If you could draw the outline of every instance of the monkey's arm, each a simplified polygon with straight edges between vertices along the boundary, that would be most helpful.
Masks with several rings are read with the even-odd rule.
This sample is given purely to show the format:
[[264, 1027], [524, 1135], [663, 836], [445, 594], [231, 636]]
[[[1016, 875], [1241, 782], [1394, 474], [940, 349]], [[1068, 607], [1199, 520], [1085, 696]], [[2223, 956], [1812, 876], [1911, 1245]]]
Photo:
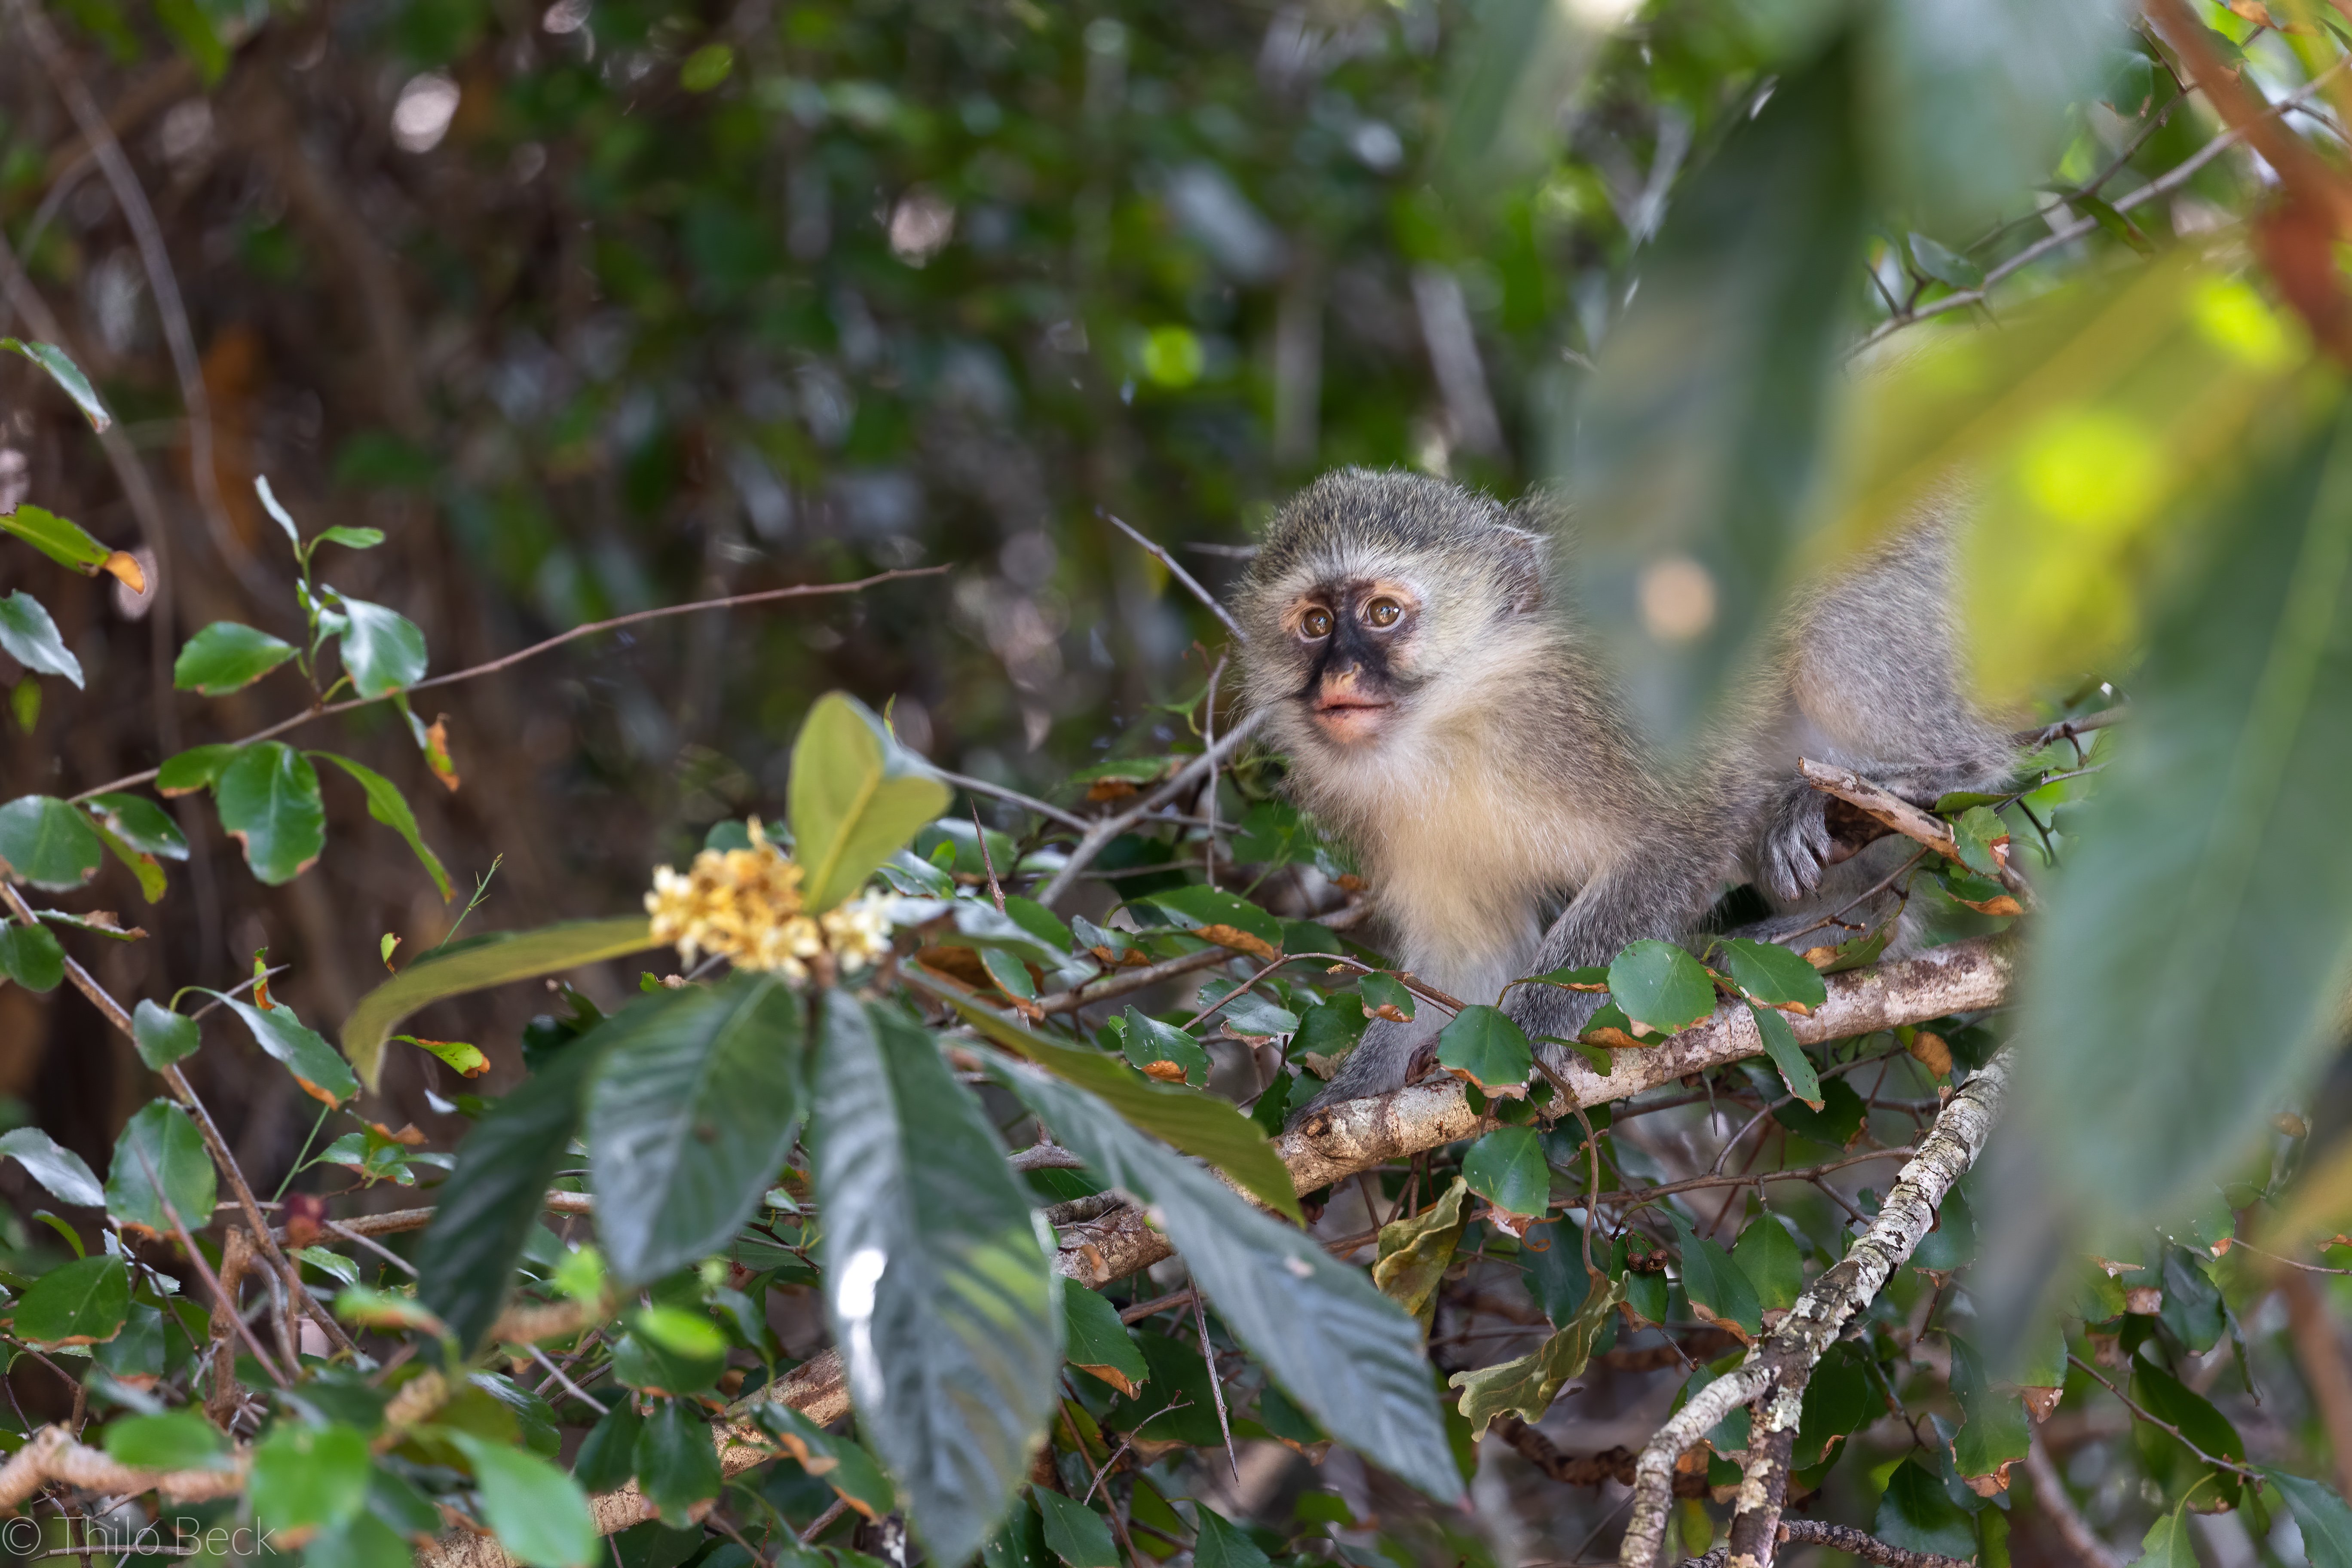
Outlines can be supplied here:
[[[1563, 967], [1608, 964], [1630, 942], [1649, 938], [1681, 942], [1703, 924], [1725, 880], [1735, 847], [1691, 837], [1646, 846], [1582, 888], [1549, 930], [1528, 973], [1541, 973]], [[1503, 1009], [1534, 1041], [1550, 1036], [1572, 1040], [1606, 999], [1602, 995], [1549, 985], [1513, 986], [1502, 1002]]]

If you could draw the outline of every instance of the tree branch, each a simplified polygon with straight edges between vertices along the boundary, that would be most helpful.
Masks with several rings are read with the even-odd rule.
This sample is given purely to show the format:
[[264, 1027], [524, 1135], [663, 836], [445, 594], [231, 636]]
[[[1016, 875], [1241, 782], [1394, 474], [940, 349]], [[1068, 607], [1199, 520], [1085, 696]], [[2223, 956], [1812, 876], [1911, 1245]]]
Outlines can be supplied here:
[[[1950, 826], [1942, 820], [1849, 770], [1800, 758], [1800, 773], [1813, 788], [1852, 805], [1899, 833], [1955, 861], [1963, 859]], [[2032, 908], [2032, 892], [2022, 877], [2004, 861], [1999, 866], [1998, 879], [2022, 905]]]
[[1097, 514], [1160, 562], [1175, 579], [1213, 613], [1237, 642], [1247, 643], [1247, 637], [1230, 614], [1189, 572], [1177, 563], [1167, 550], [1150, 539], [1115, 514], [1098, 508]]
[[[1823, 1545], [1883, 1568], [1972, 1568], [1969, 1562], [1932, 1553], [1915, 1552], [1894, 1545], [1854, 1527], [1811, 1520], [1796, 1519], [1781, 1521], [1777, 1531], [1780, 1542]], [[1723, 1568], [1737, 1558], [1737, 1548], [1728, 1543], [1694, 1560], [1689, 1568]]]
[[2026, 1459], [2027, 1471], [2033, 1483], [2035, 1500], [2053, 1521], [2062, 1538], [2088, 1568], [2124, 1568], [2124, 1559], [2100, 1539], [2075, 1508], [2039, 1430], [2029, 1429], [2030, 1448]]
[[79, 1444], [67, 1426], [52, 1425], [40, 1430], [0, 1468], [0, 1507], [12, 1510], [28, 1500], [44, 1485], [54, 1480], [90, 1492], [131, 1496], [155, 1489], [173, 1501], [200, 1501], [236, 1496], [245, 1489], [250, 1458], [244, 1450], [225, 1458], [219, 1468], [165, 1471], [142, 1470], [121, 1464], [101, 1450]]
[[1173, 776], [1126, 811], [1097, 820], [1087, 828], [1060, 869], [1034, 895], [1038, 902], [1050, 906], [1114, 838], [1195, 785], [1203, 773], [1222, 765], [1254, 733], [1264, 718], [1262, 710], [1244, 717]]

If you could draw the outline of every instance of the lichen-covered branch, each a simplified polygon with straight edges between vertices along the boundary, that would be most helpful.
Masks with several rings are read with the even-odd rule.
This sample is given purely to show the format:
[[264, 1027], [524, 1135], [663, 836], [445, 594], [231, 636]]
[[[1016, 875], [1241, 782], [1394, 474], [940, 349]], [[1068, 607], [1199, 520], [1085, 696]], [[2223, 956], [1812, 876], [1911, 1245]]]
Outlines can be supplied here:
[[1896, 1182], [1872, 1224], [1843, 1259], [1817, 1279], [1777, 1327], [1756, 1345], [1741, 1366], [1699, 1393], [1645, 1447], [1636, 1468], [1635, 1498], [1618, 1558], [1622, 1568], [1654, 1568], [1663, 1545], [1670, 1504], [1672, 1467], [1682, 1452], [1740, 1404], [1755, 1402], [1748, 1456], [1728, 1543], [1730, 1568], [1769, 1568], [1778, 1543], [1791, 1445], [1811, 1372], [1855, 1314], [1867, 1308], [1894, 1272], [1926, 1236], [1952, 1185], [1972, 1166], [1990, 1134], [2011, 1072], [2011, 1056], [2004, 1050], [1953, 1094]]
[[[1781, 1542], [1823, 1545], [1882, 1568], [1969, 1568], [1963, 1560], [1909, 1550], [1891, 1544], [1854, 1527], [1808, 1520], [1787, 1520], [1779, 1524], [1778, 1538]], [[1689, 1568], [1725, 1568], [1736, 1556], [1736, 1549], [1728, 1543], [1694, 1560]]]

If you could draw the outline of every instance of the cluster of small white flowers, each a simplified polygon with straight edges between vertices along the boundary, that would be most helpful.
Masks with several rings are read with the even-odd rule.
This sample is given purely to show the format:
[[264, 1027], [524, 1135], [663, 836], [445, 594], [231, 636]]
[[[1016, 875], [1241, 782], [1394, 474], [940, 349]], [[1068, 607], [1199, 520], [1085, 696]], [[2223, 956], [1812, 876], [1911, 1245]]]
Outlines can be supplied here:
[[702, 851], [686, 874], [666, 865], [657, 868], [645, 901], [656, 940], [675, 944], [689, 965], [703, 952], [726, 956], [736, 967], [781, 973], [797, 984], [810, 978], [810, 961], [829, 951], [845, 974], [868, 967], [889, 951], [891, 930], [888, 898], [871, 891], [815, 918], [805, 912], [801, 891], [803, 871], [769, 842], [756, 819], [750, 824], [750, 848]]

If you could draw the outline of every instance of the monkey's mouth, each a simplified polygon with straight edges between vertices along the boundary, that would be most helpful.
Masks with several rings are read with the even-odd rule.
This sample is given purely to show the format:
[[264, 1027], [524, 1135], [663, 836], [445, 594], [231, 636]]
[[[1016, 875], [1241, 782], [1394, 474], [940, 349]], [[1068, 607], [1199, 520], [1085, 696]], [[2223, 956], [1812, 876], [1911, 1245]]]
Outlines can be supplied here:
[[1370, 738], [1382, 727], [1393, 707], [1392, 703], [1344, 697], [1331, 697], [1319, 700], [1312, 705], [1312, 716], [1324, 732], [1338, 740], [1350, 742]]

